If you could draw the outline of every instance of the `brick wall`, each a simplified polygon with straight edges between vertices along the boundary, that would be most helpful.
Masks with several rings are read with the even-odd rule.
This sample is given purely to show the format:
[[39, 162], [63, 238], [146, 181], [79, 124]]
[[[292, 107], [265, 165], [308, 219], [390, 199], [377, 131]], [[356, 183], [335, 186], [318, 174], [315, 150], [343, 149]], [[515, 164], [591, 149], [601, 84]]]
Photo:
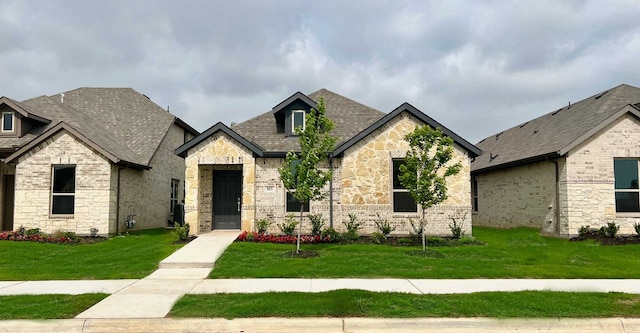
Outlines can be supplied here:
[[[120, 224], [118, 228], [119, 232], [127, 231], [124, 227], [124, 222], [129, 214], [135, 214], [136, 224], [134, 230], [155, 228], [168, 226], [170, 218], [171, 179], [179, 179], [178, 197], [180, 203], [183, 193], [185, 171], [184, 159], [174, 154], [174, 150], [184, 143], [184, 129], [172, 124], [152, 159], [150, 164], [152, 168], [148, 170], [138, 170], [126, 168], [121, 171], [120, 188], [120, 207], [119, 218]], [[112, 177], [117, 179], [117, 166], [112, 171]]]
[[[58, 230], [67, 231], [73, 231], [79, 234], [89, 234], [91, 228], [99, 228], [99, 234], [107, 234], [110, 209], [110, 199], [113, 189], [111, 185], [111, 163], [101, 155], [64, 131], [54, 135], [19, 158], [16, 165], [14, 230], [22, 226], [26, 228], [39, 228], [43, 231], [50, 233]], [[50, 211], [50, 196], [52, 169], [53, 164], [75, 164], [76, 168], [75, 212], [73, 216], [63, 217], [51, 216]]]
[[473, 214], [473, 225], [504, 227], [515, 227], [522, 226], [538, 228], [547, 232], [553, 232], [555, 226], [555, 165], [549, 161], [544, 161], [481, 174], [476, 176], [478, 191], [478, 211]]
[[581, 226], [586, 225], [593, 227], [599, 227], [609, 222], [613, 222], [620, 225], [620, 234], [634, 234], [633, 223], [640, 223], [640, 214], [632, 213], [616, 213], [615, 208], [614, 173], [614, 158], [640, 158], [640, 120], [628, 115], [617, 120], [576, 148], [569, 152], [567, 159], [567, 178], [562, 180], [567, 189], [567, 195], [565, 205], [567, 217], [567, 233], [575, 235]]

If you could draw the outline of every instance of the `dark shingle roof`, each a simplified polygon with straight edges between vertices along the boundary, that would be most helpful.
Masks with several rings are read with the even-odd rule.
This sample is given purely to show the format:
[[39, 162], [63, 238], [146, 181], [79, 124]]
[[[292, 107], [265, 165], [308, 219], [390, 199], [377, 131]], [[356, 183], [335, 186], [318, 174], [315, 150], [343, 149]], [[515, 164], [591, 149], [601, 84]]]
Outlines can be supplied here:
[[[308, 97], [317, 102], [321, 97], [324, 98], [326, 109], [326, 115], [334, 122], [335, 126], [331, 134], [338, 137], [338, 144], [351, 138], [365, 129], [386, 114], [377, 110], [325, 89], [322, 89], [308, 95]], [[293, 136], [287, 137], [282, 133], [276, 133], [276, 120], [271, 110], [258, 116], [233, 126], [232, 130], [239, 134], [248, 140], [260, 146], [267, 152], [286, 152], [299, 149], [298, 137]]]
[[60, 94], [49, 96], [42, 96], [21, 102], [32, 110], [37, 110], [39, 115], [53, 121], [45, 126], [32, 128], [21, 140], [28, 142], [62, 123], [71, 127], [94, 144], [123, 162], [136, 164], [142, 166], [148, 166], [153, 156], [171, 125], [177, 121], [176, 117], [152, 102], [149, 98], [130, 88], [81, 88], [65, 92], [63, 101]]
[[564, 154], [566, 149], [573, 147], [579, 141], [604, 122], [612, 120], [608, 118], [615, 115], [629, 104], [640, 102], [640, 88], [623, 84], [618, 86], [524, 123], [486, 138], [475, 145], [484, 152], [471, 163], [473, 172], [484, 171], [551, 157], [556, 157]]

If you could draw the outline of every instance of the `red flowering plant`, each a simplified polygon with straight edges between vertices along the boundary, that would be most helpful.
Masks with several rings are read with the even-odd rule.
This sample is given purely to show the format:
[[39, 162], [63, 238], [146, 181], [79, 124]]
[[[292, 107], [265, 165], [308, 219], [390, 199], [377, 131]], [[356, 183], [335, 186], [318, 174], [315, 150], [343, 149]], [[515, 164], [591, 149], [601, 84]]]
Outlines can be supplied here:
[[[243, 231], [237, 238], [236, 241], [249, 242], [267, 243], [290, 244], [294, 244], [297, 240], [296, 236], [277, 235], [267, 234], [261, 234], [254, 232]], [[300, 243], [307, 244], [329, 243], [333, 241], [330, 236], [323, 237], [319, 235], [314, 236], [308, 235], [300, 235]]]
[[75, 233], [69, 232], [58, 232], [53, 235], [43, 234], [38, 228], [26, 230], [22, 227], [17, 230], [5, 232], [0, 233], [0, 240], [13, 241], [23, 241], [44, 243], [48, 243], [69, 244], [76, 243], [77, 239]]

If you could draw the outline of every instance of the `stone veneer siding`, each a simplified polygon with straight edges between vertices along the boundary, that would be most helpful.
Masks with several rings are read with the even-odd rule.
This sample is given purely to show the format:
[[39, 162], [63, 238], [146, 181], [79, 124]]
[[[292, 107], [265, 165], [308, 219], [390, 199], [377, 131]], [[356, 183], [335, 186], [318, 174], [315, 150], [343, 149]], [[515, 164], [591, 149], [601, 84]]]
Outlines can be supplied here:
[[186, 167], [185, 176], [186, 188], [185, 207], [186, 217], [185, 221], [190, 224], [192, 232], [196, 234], [212, 230], [212, 209], [213, 169], [234, 169], [238, 168], [242, 169], [242, 199], [241, 226], [242, 230], [252, 230], [255, 216], [255, 171], [256, 165], [252, 152], [225, 134], [219, 133], [208, 138], [189, 150], [186, 160]]
[[[116, 194], [111, 185], [111, 163], [100, 154], [66, 132], [62, 131], [33, 148], [18, 159], [16, 163], [14, 229], [24, 226], [26, 228], [39, 228], [44, 232], [51, 233], [59, 230], [75, 232], [79, 234], [89, 234], [91, 228], [98, 228], [101, 234], [105, 234], [108, 229], [108, 223], [110, 215], [110, 199]], [[76, 165], [75, 211], [72, 216], [54, 216], [50, 214], [50, 205], [52, 165], [71, 164]]]
[[521, 226], [537, 228], [553, 234], [555, 226], [555, 165], [549, 161], [544, 161], [481, 174], [475, 176], [478, 189], [478, 209], [473, 214], [473, 224], [483, 226], [508, 227], [517, 227]]
[[567, 217], [567, 225], [562, 234], [576, 235], [580, 227], [586, 225], [597, 228], [609, 222], [613, 222], [620, 225], [620, 234], [635, 234], [633, 223], [640, 223], [640, 213], [616, 213], [615, 208], [614, 173], [614, 158], [640, 158], [640, 119], [627, 115], [617, 120], [583, 143], [568, 153], [566, 171], [568, 177], [561, 179], [561, 187], [566, 187], [567, 196], [561, 198], [561, 206]]

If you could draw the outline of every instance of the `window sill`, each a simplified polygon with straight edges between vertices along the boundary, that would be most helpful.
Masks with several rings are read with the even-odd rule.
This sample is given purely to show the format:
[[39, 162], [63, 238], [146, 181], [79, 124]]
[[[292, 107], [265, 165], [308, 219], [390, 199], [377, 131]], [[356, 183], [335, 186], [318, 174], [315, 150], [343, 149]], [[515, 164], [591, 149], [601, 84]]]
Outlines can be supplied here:
[[74, 218], [74, 214], [49, 214], [49, 218], [52, 219], [72, 219]]
[[626, 212], [620, 213], [622, 212], [617, 212], [616, 214], [616, 218], [640, 218], [640, 212]]
[[393, 212], [392, 215], [393, 218], [420, 218], [421, 216], [422, 215], [418, 212]]

